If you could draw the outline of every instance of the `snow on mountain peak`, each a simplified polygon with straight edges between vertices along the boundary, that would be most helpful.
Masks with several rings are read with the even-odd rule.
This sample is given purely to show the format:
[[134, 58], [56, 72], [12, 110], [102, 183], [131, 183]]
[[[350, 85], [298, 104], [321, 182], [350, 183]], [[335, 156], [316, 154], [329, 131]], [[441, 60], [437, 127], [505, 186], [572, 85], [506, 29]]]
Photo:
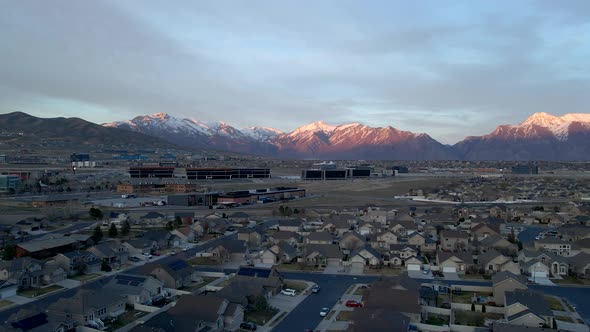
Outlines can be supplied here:
[[163, 112], [159, 112], [159, 113], [152, 114], [150, 117], [154, 119], [158, 119], [163, 120], [168, 119], [170, 117], [167, 113]]
[[330, 125], [326, 123], [323, 121], [318, 121], [300, 127], [296, 129], [293, 133], [314, 132], [320, 132], [329, 133], [333, 131], [338, 127], [336, 126]]
[[533, 124], [545, 127], [549, 126], [553, 124], [557, 121], [560, 121], [560, 118], [544, 112], [538, 112], [528, 117], [525, 121], [520, 124], [523, 125], [529, 125]]
[[566, 140], [569, 135], [569, 126], [574, 122], [579, 122], [588, 124], [590, 127], [590, 114], [578, 113], [569, 113], [559, 117], [544, 112], [540, 112], [532, 115], [519, 125], [512, 127], [519, 128], [523, 128], [526, 134], [533, 131], [532, 126], [534, 125], [546, 128], [552, 132], [554, 136], [561, 140]]

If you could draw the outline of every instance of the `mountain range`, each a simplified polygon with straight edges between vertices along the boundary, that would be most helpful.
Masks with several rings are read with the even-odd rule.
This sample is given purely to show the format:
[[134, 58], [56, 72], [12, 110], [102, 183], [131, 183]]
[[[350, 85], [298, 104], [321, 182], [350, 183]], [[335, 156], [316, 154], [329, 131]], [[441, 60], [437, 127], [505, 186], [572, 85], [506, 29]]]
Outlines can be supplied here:
[[102, 124], [106, 127], [123, 129], [161, 138], [175, 144], [193, 148], [204, 148], [286, 158], [397, 160], [590, 160], [590, 114], [572, 113], [558, 117], [545, 113], [535, 113], [519, 125], [501, 125], [489, 134], [481, 136], [471, 136], [453, 145], [442, 144], [425, 133], [418, 134], [390, 127], [371, 127], [356, 123], [333, 126], [320, 121], [300, 127], [289, 133], [285, 133], [273, 128], [263, 127], [253, 127], [238, 129], [224, 122], [205, 123], [194, 119], [175, 117], [165, 113], [159, 113], [148, 116], [139, 116], [127, 121]]

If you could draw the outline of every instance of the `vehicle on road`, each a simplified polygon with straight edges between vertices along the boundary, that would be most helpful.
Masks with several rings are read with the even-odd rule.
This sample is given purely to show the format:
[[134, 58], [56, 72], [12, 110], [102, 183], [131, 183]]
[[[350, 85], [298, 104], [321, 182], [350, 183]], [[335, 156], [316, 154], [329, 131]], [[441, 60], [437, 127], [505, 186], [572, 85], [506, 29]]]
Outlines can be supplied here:
[[191, 247], [187, 246], [186, 245], [183, 249], [184, 253], [185, 252], [191, 249]]
[[174, 249], [170, 254], [171, 256], [175, 256], [177, 253]]
[[251, 331], [256, 331], [257, 327], [257, 325], [255, 323], [251, 322], [244, 322], [240, 324], [240, 329]]
[[289, 296], [294, 296], [296, 295], [296, 291], [293, 289], [283, 289], [282, 291], [281, 289], [281, 294]]
[[362, 307], [363, 305], [362, 303], [357, 301], [351, 300], [350, 300], [345, 303], [346, 307]]
[[430, 270], [428, 269], [424, 269], [423, 272], [424, 275], [428, 275], [430, 272]]
[[320, 286], [316, 284], [316, 286], [315, 284], [312, 288], [312, 292], [314, 293], [318, 293], [320, 290]]
[[326, 307], [325, 307], [321, 309], [320, 313], [320, 317], [326, 317], [330, 309]]

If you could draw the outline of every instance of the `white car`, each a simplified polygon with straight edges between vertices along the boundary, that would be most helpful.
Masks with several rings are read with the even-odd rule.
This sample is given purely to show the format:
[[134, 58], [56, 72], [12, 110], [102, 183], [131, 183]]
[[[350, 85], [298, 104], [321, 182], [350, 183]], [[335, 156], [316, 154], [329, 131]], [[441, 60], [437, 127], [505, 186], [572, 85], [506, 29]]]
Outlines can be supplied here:
[[321, 309], [320, 313], [320, 317], [326, 317], [330, 309], [325, 307]]
[[293, 289], [283, 289], [282, 291], [281, 289], [281, 294], [289, 296], [294, 296], [296, 295], [296, 291]]

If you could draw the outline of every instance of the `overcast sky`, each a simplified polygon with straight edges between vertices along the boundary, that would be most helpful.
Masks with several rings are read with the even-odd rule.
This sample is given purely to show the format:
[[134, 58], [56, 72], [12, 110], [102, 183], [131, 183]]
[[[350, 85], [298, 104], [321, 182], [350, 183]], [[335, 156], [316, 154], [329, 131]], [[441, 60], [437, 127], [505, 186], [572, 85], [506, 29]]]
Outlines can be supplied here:
[[223, 120], [238, 128], [249, 126], [270, 126], [287, 131], [312, 121], [323, 120], [331, 124], [358, 122], [372, 126], [391, 126], [404, 130], [427, 133], [444, 143], [454, 143], [466, 136], [488, 133], [499, 124], [522, 122], [529, 114], [542, 111], [558, 115], [573, 112], [590, 112], [590, 0], [484, 1], [342, 1], [218, 1], [124, 1], [0, 0], [0, 113], [22, 111], [39, 116], [77, 116], [98, 123], [129, 119], [137, 115], [161, 112], [208, 121]]

